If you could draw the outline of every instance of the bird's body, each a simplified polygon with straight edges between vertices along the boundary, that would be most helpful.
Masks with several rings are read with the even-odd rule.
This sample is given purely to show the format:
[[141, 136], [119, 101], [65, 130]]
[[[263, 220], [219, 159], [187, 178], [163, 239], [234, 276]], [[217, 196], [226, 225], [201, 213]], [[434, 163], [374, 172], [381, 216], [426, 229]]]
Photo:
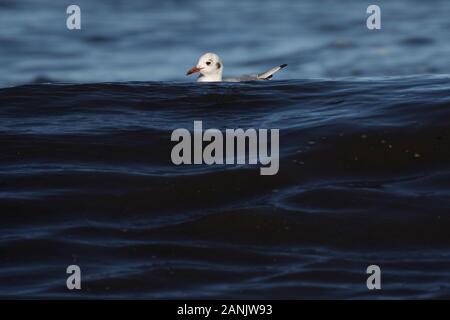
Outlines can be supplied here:
[[188, 75], [199, 72], [200, 74], [197, 80], [199, 82], [235, 82], [250, 81], [269, 80], [272, 78], [273, 74], [287, 66], [288, 65], [284, 64], [273, 68], [263, 73], [252, 75], [245, 75], [233, 78], [222, 78], [223, 70], [223, 64], [220, 58], [217, 54], [211, 53], [207, 53], [200, 57], [197, 66], [189, 70], [187, 74]]

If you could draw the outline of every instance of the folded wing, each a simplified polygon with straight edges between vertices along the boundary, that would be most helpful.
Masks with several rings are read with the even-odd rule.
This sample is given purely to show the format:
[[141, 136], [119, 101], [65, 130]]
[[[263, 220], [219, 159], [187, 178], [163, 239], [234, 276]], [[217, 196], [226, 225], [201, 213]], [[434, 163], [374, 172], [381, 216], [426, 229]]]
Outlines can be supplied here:
[[273, 68], [263, 73], [262, 73], [255, 75], [244, 75], [239, 77], [231, 78], [227, 78], [223, 79], [223, 81], [228, 82], [238, 82], [249, 81], [266, 80], [270, 80], [273, 76], [273, 74], [286, 67], [287, 65], [288, 64], [283, 64], [281, 65]]
[[259, 74], [258, 75], [258, 79], [263, 80], [268, 80], [272, 78], [274, 73], [275, 73], [284, 68], [288, 65], [286, 64], [282, 64], [282, 65], [275, 67], [263, 73]]

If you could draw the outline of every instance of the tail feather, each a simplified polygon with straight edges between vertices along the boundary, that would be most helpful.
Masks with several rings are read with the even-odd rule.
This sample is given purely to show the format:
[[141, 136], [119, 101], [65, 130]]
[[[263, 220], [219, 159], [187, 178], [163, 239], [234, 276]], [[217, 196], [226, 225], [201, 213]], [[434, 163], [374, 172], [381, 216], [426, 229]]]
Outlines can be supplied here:
[[287, 64], [282, 64], [282, 65], [275, 67], [263, 73], [257, 75], [258, 79], [264, 80], [268, 80], [272, 78], [273, 76], [273, 74], [287, 66]]

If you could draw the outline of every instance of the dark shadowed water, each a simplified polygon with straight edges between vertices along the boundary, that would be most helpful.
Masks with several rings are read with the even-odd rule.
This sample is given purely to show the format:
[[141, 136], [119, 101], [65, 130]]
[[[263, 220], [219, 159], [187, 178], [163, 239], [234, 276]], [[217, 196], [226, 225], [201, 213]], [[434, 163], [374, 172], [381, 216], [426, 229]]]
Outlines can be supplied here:
[[[450, 298], [450, 26], [448, 1], [376, 1], [382, 8], [382, 30], [372, 32], [365, 27], [367, 1], [286, 0], [204, 1], [77, 1], [82, 11], [82, 31], [69, 31], [65, 27], [67, 1], [0, 0], [0, 220], [0, 297], [13, 298], [367, 298]], [[280, 128], [280, 170], [276, 176], [261, 176], [259, 166], [174, 166], [170, 160], [172, 130], [183, 127], [192, 130], [194, 120], [202, 120], [204, 128]], [[258, 72], [283, 63], [290, 64], [270, 82], [231, 84], [200, 84], [185, 82], [185, 73], [205, 51], [215, 51], [223, 57], [226, 76]], [[82, 268], [82, 291], [66, 290], [66, 266], [76, 264]], [[382, 290], [374, 292], [366, 288], [366, 266], [379, 265], [382, 271]]]
[[[74, 263], [83, 267], [83, 297], [171, 298], [214, 297], [253, 298], [396, 297], [435, 298], [450, 297], [450, 263], [450, 77], [402, 77], [367, 81], [312, 81], [306, 80], [223, 85], [201, 85], [166, 83], [140, 83], [73, 85], [30, 85], [0, 90], [1, 122], [0, 192], [2, 212], [0, 295], [12, 297], [72, 297], [78, 295], [65, 289], [65, 266]], [[172, 130], [181, 126], [192, 130], [194, 120], [202, 119], [205, 128], [280, 128], [280, 172], [274, 176], [260, 176], [257, 166], [174, 166], [170, 159]], [[379, 264], [384, 272], [383, 290], [376, 294], [367, 290], [365, 268], [371, 264]]]

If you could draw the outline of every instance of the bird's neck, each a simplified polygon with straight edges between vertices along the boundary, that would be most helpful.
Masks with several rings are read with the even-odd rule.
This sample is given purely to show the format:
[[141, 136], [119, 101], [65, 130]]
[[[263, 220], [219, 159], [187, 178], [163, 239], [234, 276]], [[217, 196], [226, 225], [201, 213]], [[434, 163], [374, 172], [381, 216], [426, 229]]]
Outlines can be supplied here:
[[198, 82], [218, 82], [222, 81], [222, 72], [219, 72], [215, 74], [210, 74], [202, 75], [198, 78]]

